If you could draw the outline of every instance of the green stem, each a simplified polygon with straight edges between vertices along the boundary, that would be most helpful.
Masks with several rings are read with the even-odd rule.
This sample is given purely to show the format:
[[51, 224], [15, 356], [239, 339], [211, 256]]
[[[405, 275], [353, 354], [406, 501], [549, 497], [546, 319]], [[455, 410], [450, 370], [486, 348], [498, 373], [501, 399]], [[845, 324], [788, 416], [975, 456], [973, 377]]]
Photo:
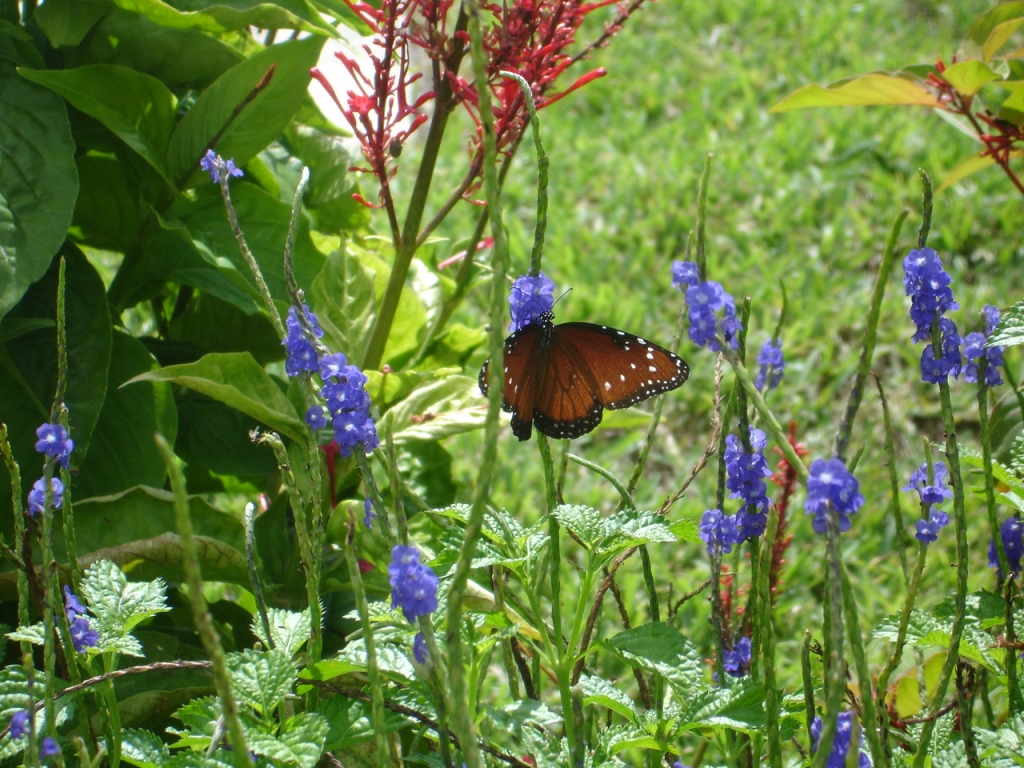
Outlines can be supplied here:
[[258, 613], [264, 633], [271, 647], [273, 647], [273, 641], [270, 628], [267, 605], [258, 568], [256, 546], [254, 518], [256, 506], [250, 502], [245, 506], [244, 515], [245, 550], [249, 577], [256, 603]]
[[834, 452], [836, 457], [846, 463], [846, 455], [852, 430], [853, 423], [862, 400], [870, 370], [877, 339], [877, 329], [881, 313], [881, 307], [894, 260], [896, 245], [903, 223], [909, 214], [905, 209], [896, 218], [891, 229], [886, 245], [885, 253], [876, 276], [867, 317], [863, 343], [858, 368], [851, 390], [846, 410], [836, 437]]
[[906, 537], [905, 525], [899, 500], [900, 488], [900, 482], [897, 473], [897, 467], [894, 438], [891, 417], [888, 404], [880, 378], [875, 376], [876, 386], [878, 390], [883, 414], [883, 421], [885, 433], [885, 453], [890, 485], [890, 494], [891, 508], [896, 529], [896, 544], [904, 580], [909, 585], [910, 574], [904, 545]]
[[154, 438], [169, 475], [170, 483], [175, 499], [174, 504], [176, 525], [182, 548], [182, 568], [188, 589], [188, 597], [195, 625], [211, 662], [211, 670], [227, 727], [236, 768], [252, 768], [245, 733], [238, 715], [237, 705], [232, 692], [225, 654], [204, 597], [201, 571], [195, 543], [184, 476], [170, 446], [164, 437], [158, 433]]
[[822, 719], [823, 725], [817, 749], [811, 763], [811, 768], [824, 768], [829, 757], [836, 732], [837, 720], [845, 692], [846, 667], [844, 654], [843, 635], [841, 569], [841, 556], [839, 548], [839, 536], [838, 515], [830, 504], [827, 513], [827, 565], [828, 591], [826, 605], [828, 613], [828, 637], [826, 661], [825, 706]]
[[[479, 0], [465, 0], [475, 81], [477, 85], [483, 145], [482, 149], [484, 186], [494, 244], [490, 314], [490, 337], [489, 398], [480, 468], [463, 544], [460, 550], [449, 592], [445, 624], [451, 701], [454, 723], [468, 768], [480, 768], [480, 751], [476, 741], [474, 724], [475, 714], [468, 711], [462, 639], [459, 631], [462, 618], [462, 603], [472, 564], [473, 555], [482, 532], [484, 514], [497, 455], [498, 421], [502, 398], [503, 322], [508, 246], [502, 218], [496, 162], [497, 153], [493, 114], [487, 78], [480, 5]], [[368, 353], [370, 360], [377, 353], [372, 349]]]
[[879, 736], [875, 701], [871, 688], [872, 681], [869, 670], [859, 623], [857, 605], [846, 569], [840, 564], [840, 575], [842, 582], [842, 596], [846, 627], [860, 688], [863, 693], [860, 698], [862, 721], [875, 768], [888, 768], [889, 763], [888, 756], [884, 751]]
[[762, 608], [756, 623], [760, 626], [760, 652], [762, 661], [766, 719], [766, 733], [768, 745], [768, 756], [770, 768], [782, 768], [782, 745], [779, 724], [779, 715], [780, 707], [775, 670], [776, 639], [773, 623], [769, 573], [772, 554], [778, 531], [778, 511], [776, 505], [771, 505], [768, 514], [768, 524], [761, 552], [762, 556], [759, 571], [759, 577], [756, 584], [759, 595], [758, 605]]

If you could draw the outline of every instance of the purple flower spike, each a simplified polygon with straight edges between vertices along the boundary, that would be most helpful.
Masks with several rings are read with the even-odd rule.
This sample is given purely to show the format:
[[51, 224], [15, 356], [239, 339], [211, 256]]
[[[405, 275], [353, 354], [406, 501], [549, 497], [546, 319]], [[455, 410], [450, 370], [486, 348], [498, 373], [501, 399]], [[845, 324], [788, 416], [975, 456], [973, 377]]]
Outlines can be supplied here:
[[510, 309], [512, 320], [508, 331], [514, 332], [534, 322], [552, 311], [554, 302], [553, 294], [555, 286], [552, 280], [540, 272], [536, 278], [526, 275], [517, 278], [513, 284], [509, 296]]

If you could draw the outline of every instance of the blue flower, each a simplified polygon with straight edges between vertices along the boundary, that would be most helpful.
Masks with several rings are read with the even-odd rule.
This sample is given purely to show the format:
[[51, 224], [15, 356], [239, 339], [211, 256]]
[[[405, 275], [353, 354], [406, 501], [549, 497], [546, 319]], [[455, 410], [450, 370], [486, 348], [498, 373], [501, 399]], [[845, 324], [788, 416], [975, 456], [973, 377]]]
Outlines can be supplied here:
[[40, 756], [44, 758], [58, 755], [60, 752], [57, 742], [51, 737], [48, 736], [43, 739], [40, 751]]
[[70, 628], [73, 643], [77, 652], [81, 652], [90, 647], [95, 647], [99, 640], [99, 636], [97, 632], [91, 628], [88, 618], [83, 617], [79, 617], [72, 622]]
[[380, 445], [373, 418], [370, 414], [371, 399], [365, 388], [368, 380], [364, 373], [356, 366], [343, 364], [344, 355], [325, 356], [321, 364], [321, 375], [325, 383], [321, 393], [326, 400], [336, 441], [343, 457], [348, 457], [357, 446], [361, 446], [368, 453]]
[[392, 560], [388, 567], [392, 592], [392, 606], [401, 608], [407, 620], [414, 623], [420, 616], [427, 616], [438, 608], [437, 592], [439, 583], [437, 577], [429, 566], [419, 563], [419, 552], [415, 547], [396, 545], [392, 550]]
[[[831, 751], [826, 762], [826, 768], [845, 768], [847, 755], [850, 749], [854, 722], [852, 712], [843, 712], [838, 715], [836, 732], [834, 737]], [[822, 719], [816, 716], [811, 724], [812, 751], [816, 751], [823, 727]], [[861, 749], [858, 758], [858, 768], [871, 768], [872, 762], [869, 755]], [[861, 731], [859, 744], [863, 744], [863, 731]]]
[[752, 453], [745, 453], [738, 437], [731, 434], [726, 436], [726, 448], [724, 457], [727, 473], [726, 487], [730, 492], [730, 498], [739, 498], [743, 500], [744, 506], [737, 515], [739, 541], [744, 541], [763, 534], [767, 524], [767, 511], [770, 504], [767, 494], [767, 486], [763, 479], [772, 475], [763, 453], [768, 440], [762, 430], [751, 427], [749, 431]]
[[928, 471], [926, 462], [911, 473], [908, 485], [902, 488], [903, 491], [917, 491], [923, 503], [927, 505], [940, 504], [947, 500], [952, 499], [954, 493], [945, 485], [948, 472], [946, 465], [942, 462], [935, 462], [933, 469], [933, 481], [931, 485], [928, 484]]
[[735, 303], [732, 296], [725, 292], [719, 283], [712, 281], [698, 282], [696, 265], [691, 262], [673, 262], [673, 284], [681, 290], [687, 285], [684, 293], [689, 315], [689, 334], [692, 341], [699, 346], [706, 346], [713, 351], [722, 351], [716, 339], [716, 332], [720, 332], [722, 337], [734, 349], [738, 347], [738, 334], [743, 329], [736, 316]]
[[726, 672], [733, 677], [740, 677], [744, 676], [749, 672], [751, 659], [751, 641], [749, 637], [743, 636], [736, 644], [734, 648], [724, 653], [723, 660], [723, 665]]
[[77, 616], [87, 614], [87, 610], [82, 604], [77, 597], [71, 590], [69, 586], [64, 585], [65, 603], [65, 608], [68, 621], [73, 622]]
[[517, 278], [514, 282], [508, 298], [512, 320], [508, 331], [514, 332], [552, 312], [554, 301], [553, 295], [555, 286], [552, 280], [547, 277], [541, 272], [537, 277], [526, 275]]
[[64, 426], [59, 423], [54, 424], [44, 423], [36, 431], [38, 440], [35, 446], [36, 451], [58, 459], [63, 467], [68, 468], [69, 458], [74, 446], [74, 442], [69, 436]]
[[930, 248], [912, 249], [904, 261], [906, 295], [910, 296], [912, 303], [910, 314], [917, 328], [913, 338], [915, 342], [930, 339], [931, 327], [936, 314], [943, 315], [946, 311], [958, 309], [959, 305], [954, 299], [950, 286], [951, 278], [944, 269], [936, 251]]
[[323, 405], [319, 404], [314, 404], [306, 411], [306, 421], [312, 430], [318, 430], [327, 426], [329, 413]]
[[[286, 348], [286, 371], [289, 376], [294, 376], [303, 371], [317, 371], [319, 364], [319, 356], [313, 344], [308, 338], [297, 316], [296, 307], [292, 306], [288, 310], [286, 338], [282, 343]], [[323, 331], [316, 318], [307, 305], [303, 304], [303, 310], [306, 319], [314, 334], [318, 338], [323, 336]]]
[[761, 366], [755, 381], [755, 387], [759, 390], [763, 390], [767, 383], [767, 390], [777, 387], [783, 376], [785, 364], [781, 343], [777, 343], [772, 340], [768, 340], [763, 345], [757, 357], [757, 362]]
[[1003, 365], [1003, 347], [998, 345], [986, 348], [987, 338], [991, 336], [999, 322], [1000, 312], [998, 308], [991, 305], [985, 305], [983, 312], [986, 322], [986, 334], [976, 332], [968, 334], [964, 341], [964, 356], [968, 362], [964, 370], [964, 377], [967, 382], [974, 383], [978, 382], [978, 363], [983, 357], [986, 363], [985, 376], [985, 385], [991, 387], [998, 386], [1003, 383], [999, 370]]
[[[1010, 517], [1001, 524], [1000, 534], [1011, 574], [1015, 575], [1021, 573], [1021, 561], [1024, 556], [1024, 521], [1016, 517]], [[994, 540], [991, 540], [989, 550], [989, 565], [999, 571], [999, 579], [1003, 579], [1004, 575], [999, 567], [998, 559]]]
[[962, 360], [960, 350], [961, 340], [954, 321], [944, 317], [939, 319], [942, 355], [936, 359], [933, 344], [928, 344], [922, 352], [921, 365], [922, 381], [929, 383], [937, 383], [944, 382], [949, 374], [958, 377], [961, 370]]
[[208, 150], [200, 161], [200, 166], [202, 170], [209, 173], [213, 182], [219, 182], [222, 175], [226, 177], [241, 177], [244, 172], [240, 169], [236, 168], [232, 158], [225, 161], [211, 149]]
[[[33, 487], [27, 497], [29, 515], [34, 517], [44, 511], [45, 491], [44, 478], [41, 478], [34, 482]], [[63, 484], [60, 479], [52, 476], [51, 481], [52, 497], [51, 508], [55, 509], [61, 507], [62, 503], [62, 495], [64, 488]]]
[[423, 632], [418, 632], [414, 639], [413, 650], [413, 654], [416, 661], [421, 664], [427, 664], [430, 659], [429, 650]]
[[844, 532], [850, 529], [851, 523], [849, 516], [857, 512], [865, 501], [859, 490], [859, 483], [841, 460], [836, 458], [826, 460], [818, 458], [812, 463], [809, 469], [810, 475], [807, 482], [807, 497], [805, 503], [805, 513], [814, 515], [812, 527], [819, 535], [827, 532], [827, 511], [830, 504], [837, 513], [839, 520], [839, 531]]
[[921, 542], [925, 544], [930, 544], [937, 540], [938, 532], [949, 523], [949, 519], [948, 514], [939, 510], [932, 509], [927, 519], [922, 518], [915, 521], [916, 532], [915, 537]]
[[371, 499], [367, 497], [364, 501], [364, 514], [363, 523], [366, 528], [372, 528], [373, 520], [377, 519], [377, 515], [374, 513]]
[[696, 263], [676, 260], [672, 262], [671, 270], [673, 278], [672, 285], [682, 291], [684, 287], [695, 286], [699, 283], [698, 270]]
[[28, 734], [28, 723], [29, 713], [25, 710], [19, 710], [12, 715], [10, 723], [10, 737], [14, 740], [20, 739]]
[[739, 536], [736, 517], [723, 514], [719, 509], [704, 511], [699, 528], [699, 537], [706, 543], [708, 554], [714, 554], [716, 545], [720, 545], [723, 555], [732, 551], [732, 546], [743, 541]]

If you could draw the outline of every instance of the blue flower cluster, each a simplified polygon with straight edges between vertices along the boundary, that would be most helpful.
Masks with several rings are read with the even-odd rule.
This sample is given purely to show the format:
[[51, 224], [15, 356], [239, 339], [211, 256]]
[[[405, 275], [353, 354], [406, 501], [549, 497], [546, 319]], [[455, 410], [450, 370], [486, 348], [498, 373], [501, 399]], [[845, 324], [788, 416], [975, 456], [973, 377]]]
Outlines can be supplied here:
[[850, 516], [858, 511], [865, 501], [860, 493], [858, 481], [839, 458], [827, 459], [814, 459], [809, 469], [809, 477], [806, 484], [807, 496], [805, 503], [805, 513], [815, 515], [811, 526], [816, 533], [825, 534], [827, 530], [827, 512], [830, 504], [839, 517], [839, 530], [843, 532], [848, 531], [851, 525]]
[[526, 275], [517, 278], [514, 282], [508, 298], [512, 320], [508, 331], [513, 333], [530, 324], [553, 310], [555, 283], [541, 272], [537, 277]]
[[931, 248], [912, 249], [904, 261], [906, 294], [911, 297], [910, 315], [916, 326], [913, 342], [926, 341], [931, 338], [932, 323], [938, 318], [941, 340], [941, 348], [938, 355], [930, 342], [923, 351], [921, 361], [922, 380], [929, 383], [943, 383], [951, 372], [954, 377], [959, 376], [962, 364], [960, 349], [961, 340], [954, 322], [942, 316], [947, 311], [960, 308], [950, 288], [951, 278], [943, 267], [937, 253]]
[[736, 644], [733, 649], [726, 651], [723, 656], [723, 665], [726, 673], [733, 677], [740, 677], [745, 676], [749, 672], [751, 661], [751, 638], [744, 635]]
[[923, 464], [911, 473], [909, 484], [901, 489], [905, 491], [918, 491], [925, 517], [914, 522], [917, 529], [915, 537], [925, 545], [937, 540], [938, 532], [950, 522], [948, 514], [934, 507], [953, 497], [952, 491], [945, 485], [948, 472], [945, 463], [937, 462], [933, 468], [933, 483], [928, 485], [928, 471], [927, 464]]
[[[28, 726], [29, 714], [27, 710], [19, 710], [13, 714], [10, 721], [9, 733], [11, 740], [19, 740], [28, 735]], [[41, 743], [40, 756], [45, 758], [57, 755], [60, 751], [59, 747], [56, 742], [52, 737], [46, 736]]]
[[740, 543], [739, 532], [735, 516], [725, 515], [720, 509], [713, 509], [704, 511], [699, 528], [699, 537], [707, 546], [708, 554], [713, 556], [716, 546], [720, 546], [723, 554], [731, 553], [733, 545]]
[[36, 431], [38, 440], [35, 445], [36, 451], [48, 456], [55, 457], [66, 470], [68, 468], [70, 455], [74, 447], [74, 443], [64, 426], [59, 423], [52, 424], [44, 423]]
[[438, 608], [437, 592], [439, 583], [437, 577], [429, 566], [419, 562], [419, 550], [410, 546], [396, 545], [392, 550], [392, 559], [388, 567], [392, 592], [392, 606], [401, 608], [407, 620], [414, 623], [419, 617], [429, 615]]
[[[286, 348], [286, 371], [290, 377], [305, 371], [319, 373], [324, 385], [320, 391], [327, 405], [315, 404], [307, 410], [306, 421], [313, 430], [323, 429], [329, 422], [333, 429], [333, 435], [343, 457], [349, 457], [359, 444], [367, 453], [380, 445], [374, 421], [370, 413], [371, 400], [366, 390], [367, 377], [357, 366], [348, 364], [346, 356], [342, 353], [320, 355], [316, 347], [307, 335], [294, 307], [289, 308], [286, 337], [283, 343]], [[304, 303], [302, 309], [310, 329], [318, 339], [324, 333], [315, 316]]]
[[225, 161], [211, 149], [208, 150], [200, 161], [200, 166], [202, 170], [209, 173], [213, 182], [218, 183], [223, 175], [226, 178], [233, 177], [241, 177], [244, 172], [240, 169], [236, 168], [232, 158]]
[[727, 473], [726, 487], [730, 492], [730, 498], [738, 498], [743, 500], [743, 506], [736, 516], [736, 524], [740, 541], [745, 541], [763, 534], [767, 524], [767, 514], [770, 503], [767, 493], [767, 486], [763, 479], [772, 475], [763, 452], [767, 442], [766, 434], [760, 429], [749, 427], [749, 435], [752, 453], [744, 452], [739, 438], [731, 434], [726, 437], [726, 448], [724, 457]]
[[716, 339], [716, 331], [720, 332], [723, 339], [734, 349], [738, 347], [738, 336], [743, 327], [737, 319], [734, 298], [726, 292], [719, 283], [712, 281], [700, 282], [696, 265], [691, 262], [674, 261], [672, 265], [673, 286], [684, 292], [689, 314], [689, 337], [697, 346], [706, 346], [713, 351], [722, 351]]
[[[45, 487], [44, 478], [40, 478], [33, 483], [33, 489], [28, 493], [27, 499], [28, 513], [33, 517], [44, 512], [45, 492]], [[51, 477], [51, 483], [52, 495], [50, 509], [56, 509], [62, 507], [62, 496], [64, 489], [62, 481], [56, 477]]]
[[[847, 755], [851, 746], [854, 721], [853, 714], [849, 712], [843, 712], [838, 715], [837, 728], [830, 753], [826, 762], [826, 768], [845, 768], [847, 764]], [[812, 750], [816, 752], [823, 728], [822, 718], [816, 716], [811, 724]], [[872, 764], [870, 756], [861, 749], [858, 758], [857, 768], [871, 768]], [[863, 745], [863, 731], [860, 733], [860, 745]]]
[[967, 382], [974, 383], [978, 382], [978, 362], [984, 358], [986, 364], [984, 376], [986, 386], [992, 387], [1001, 385], [1003, 381], [999, 370], [1003, 364], [1003, 346], [985, 347], [987, 340], [992, 334], [1000, 321], [1000, 312], [998, 308], [991, 305], [985, 305], [983, 312], [986, 323], [986, 333], [975, 332], [968, 334], [964, 341], [964, 356], [967, 360], [967, 364], [964, 369], [964, 377]]
[[[298, 318], [295, 307], [291, 306], [288, 311], [286, 337], [282, 343], [286, 348], [286, 371], [289, 376], [294, 376], [303, 371], [317, 371], [319, 363], [319, 355], [312, 342], [308, 339]], [[303, 312], [310, 327], [317, 338], [322, 337], [324, 333], [316, 318], [307, 305], [303, 304]]]
[[64, 586], [66, 616], [69, 623], [73, 643], [77, 652], [82, 652], [89, 647], [95, 647], [100, 639], [98, 633], [92, 629], [87, 616], [87, 610], [72, 592], [69, 586]]
[[348, 457], [357, 445], [362, 445], [365, 451], [371, 451], [380, 445], [373, 418], [370, 414], [370, 398], [365, 388], [367, 377], [355, 365], [349, 365], [343, 352], [323, 356], [319, 368], [324, 385], [321, 392], [326, 401], [335, 440], [339, 445], [341, 456]]
[[758, 390], [771, 389], [777, 387], [783, 376], [785, 362], [781, 343], [773, 340], [768, 340], [763, 345], [757, 357], [757, 361], [760, 366], [759, 372], [755, 381], [755, 386]]
[[[1012, 577], [1021, 573], [1021, 562], [1024, 557], [1024, 521], [1016, 517], [1010, 517], [1004, 521], [1000, 527], [1000, 535]], [[989, 550], [989, 566], [998, 570], [1000, 582], [1005, 576], [999, 567], [998, 558], [994, 540], [991, 540]]]

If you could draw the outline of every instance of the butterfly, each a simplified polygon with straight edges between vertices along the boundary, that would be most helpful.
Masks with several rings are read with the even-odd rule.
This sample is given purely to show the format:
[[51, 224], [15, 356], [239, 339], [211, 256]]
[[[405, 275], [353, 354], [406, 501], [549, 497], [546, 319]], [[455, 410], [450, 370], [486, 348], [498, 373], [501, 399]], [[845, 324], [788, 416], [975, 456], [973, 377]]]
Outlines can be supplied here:
[[[604, 409], [627, 408], [658, 394], [678, 388], [687, 380], [689, 369], [684, 360], [669, 350], [627, 332], [606, 326], [581, 322], [555, 324], [549, 311], [513, 333], [504, 342], [503, 410], [510, 412], [512, 433], [523, 442], [531, 437], [533, 425], [542, 434], [559, 439], [574, 439], [590, 432], [600, 423]], [[482, 367], [478, 380], [481, 391], [486, 397], [489, 360]]]

